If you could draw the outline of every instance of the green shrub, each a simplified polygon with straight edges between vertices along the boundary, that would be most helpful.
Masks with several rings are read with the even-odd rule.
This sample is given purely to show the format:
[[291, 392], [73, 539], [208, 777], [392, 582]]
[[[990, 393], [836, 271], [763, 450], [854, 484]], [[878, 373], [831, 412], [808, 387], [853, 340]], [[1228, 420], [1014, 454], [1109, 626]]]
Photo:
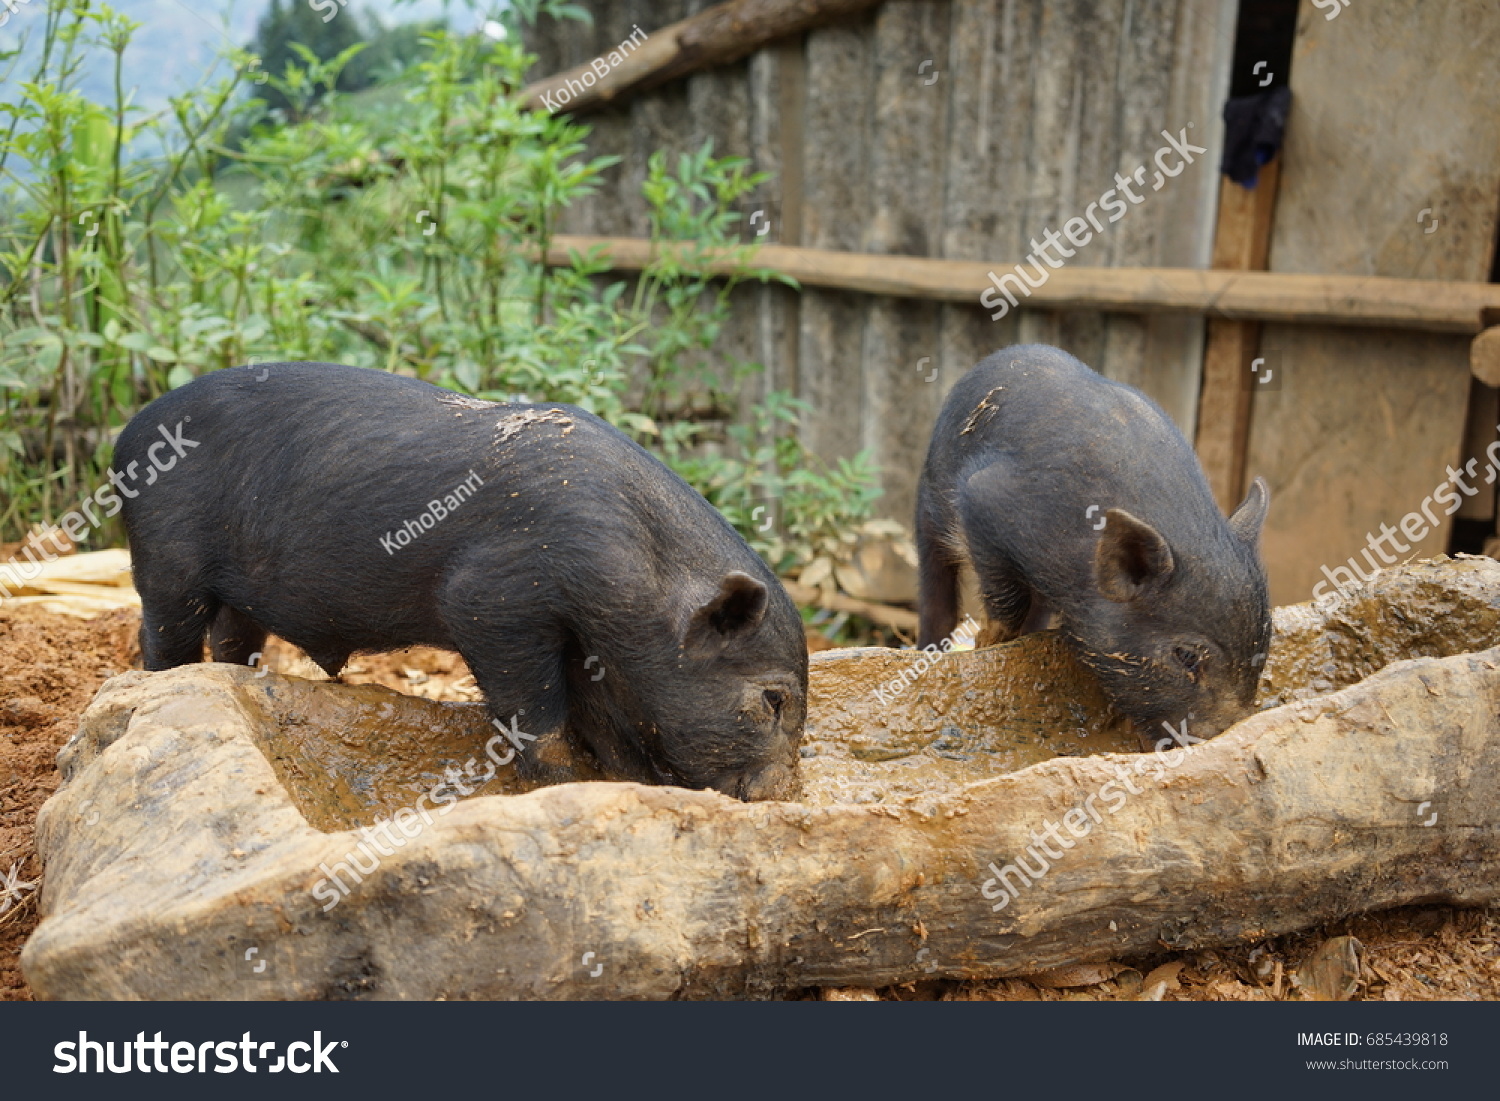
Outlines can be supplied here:
[[[615, 157], [587, 157], [580, 123], [524, 106], [519, 91], [531, 59], [512, 34], [502, 41], [437, 31], [424, 34], [424, 55], [371, 94], [349, 97], [337, 89], [358, 45], [323, 60], [304, 48], [276, 74], [245, 52], [233, 55], [234, 73], [174, 100], [167, 115], [146, 118], [125, 100], [95, 105], [73, 90], [79, 60], [108, 57], [116, 72], [135, 26], [102, 4], [53, 0], [41, 70], [3, 95], [11, 121], [0, 155], [0, 539], [61, 514], [104, 478], [113, 432], [146, 401], [207, 371], [249, 361], [316, 359], [396, 370], [485, 398], [572, 402], [607, 419], [656, 451], [722, 510], [783, 573], [834, 555], [869, 516], [878, 490], [866, 457], [825, 467], [797, 441], [802, 405], [784, 393], [769, 393], [744, 424], [726, 424], [738, 386], [761, 367], [732, 363], [725, 378], [711, 356], [737, 283], [776, 277], [754, 268], [753, 248], [738, 245], [737, 204], [765, 181], [738, 158], [716, 158], [709, 145], [670, 164], [662, 152], [651, 157], [643, 191], [658, 245], [647, 271], [631, 280], [610, 277], [598, 256], [575, 256], [563, 267], [542, 263], [562, 210], [600, 186]], [[779, 501], [779, 524], [767, 532], [746, 504], [759, 499]], [[707, 260], [728, 254], [734, 274], [711, 278]], [[253, 94], [271, 88], [285, 108], [269, 113]], [[234, 150], [224, 143], [231, 129], [243, 137]]]

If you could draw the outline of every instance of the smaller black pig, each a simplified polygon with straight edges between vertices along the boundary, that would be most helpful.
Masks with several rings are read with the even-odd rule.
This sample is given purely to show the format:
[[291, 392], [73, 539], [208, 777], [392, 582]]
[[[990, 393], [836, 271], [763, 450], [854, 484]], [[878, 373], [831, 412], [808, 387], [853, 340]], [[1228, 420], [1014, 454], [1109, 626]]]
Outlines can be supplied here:
[[794, 796], [808, 672], [805, 638], [798, 611], [772, 572], [716, 510], [672, 471], [612, 426], [575, 406], [482, 403], [413, 379], [374, 370], [317, 363], [276, 363], [214, 371], [150, 403], [120, 433], [113, 464], [143, 607], [141, 647], [148, 671], [200, 661], [206, 633], [215, 660], [249, 663], [271, 632], [305, 650], [331, 676], [354, 654], [422, 644], [457, 651], [465, 658], [494, 716], [506, 729], [538, 739], [516, 758], [524, 776], [556, 780], [579, 751], [616, 777], [718, 790], [746, 800]]
[[920, 569], [920, 646], [940, 641], [957, 623], [959, 569], [973, 568], [989, 622], [981, 643], [993, 643], [1045, 626], [1052, 611], [1081, 660], [1096, 674], [1108, 698], [1152, 741], [1182, 730], [1181, 722], [1191, 721], [1190, 737], [1211, 738], [1249, 712], [1272, 632], [1267, 585], [1257, 546], [1270, 495], [1260, 478], [1227, 522], [1217, 506], [1191, 447], [1161, 408], [1132, 387], [1107, 380], [1057, 347], [1013, 346], [982, 360], [949, 394], [937, 421], [919, 485], [916, 524]]

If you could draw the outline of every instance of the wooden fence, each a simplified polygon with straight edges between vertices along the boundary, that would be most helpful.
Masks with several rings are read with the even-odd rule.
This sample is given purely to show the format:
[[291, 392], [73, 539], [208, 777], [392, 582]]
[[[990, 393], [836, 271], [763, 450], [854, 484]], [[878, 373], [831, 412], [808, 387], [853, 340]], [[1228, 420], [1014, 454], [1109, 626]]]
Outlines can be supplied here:
[[[766, 387], [789, 388], [813, 404], [804, 438], [828, 459], [869, 448], [883, 469], [883, 512], [908, 523], [928, 433], [947, 387], [987, 352], [1016, 341], [1048, 341], [1154, 396], [1198, 445], [1222, 498], [1233, 497], [1247, 473], [1267, 475], [1274, 494], [1265, 547], [1277, 602], [1307, 598], [1321, 571], [1360, 550], [1366, 534], [1418, 507], [1453, 463], [1489, 441], [1465, 416], [1482, 417], [1495, 392], [1469, 381], [1469, 338], [1497, 306], [1489, 288], [1420, 287], [1411, 278], [1481, 284], [1489, 277], [1500, 192], [1500, 10], [1483, 0], [1434, 5], [1365, 0], [1331, 20], [1303, 2], [1291, 77], [1295, 100], [1278, 189], [1243, 201], [1217, 176], [1237, 5], [1229, 0], [893, 0], [764, 46], [745, 58], [630, 94], [589, 115], [591, 152], [620, 155], [611, 187], [569, 211], [560, 230], [584, 236], [643, 237], [648, 226], [639, 188], [650, 152], [695, 150], [707, 138], [776, 176], [755, 204], [779, 262], [826, 270], [828, 252], [855, 254], [866, 278], [807, 278], [801, 294], [779, 287], [742, 287], [720, 353], [766, 365], [762, 384], [741, 396], [748, 405]], [[1134, 203], [998, 322], [980, 304], [987, 273], [1011, 270], [1050, 229], [1060, 231], [1141, 167]], [[649, 35], [709, 4], [593, 1], [594, 27], [549, 23], [534, 35], [538, 80], [605, 55], [638, 27]], [[1299, 279], [1208, 272], [1094, 271], [1258, 266], [1224, 259], [1235, 203], [1261, 221], [1260, 262]], [[1153, 190], [1154, 156], [1170, 135], [1207, 149]], [[1234, 379], [1257, 350], [1283, 371], [1281, 385], [1252, 393]], [[1236, 313], [1218, 296], [1226, 289], [1283, 296], [1277, 309]], [[1270, 319], [1263, 325], [1214, 332], [1205, 375], [1205, 326], [1213, 315]], [[1321, 275], [1406, 277], [1365, 282], [1381, 303]], [[1445, 522], [1417, 549], [1442, 551], [1449, 533]], [[1464, 507], [1481, 519], [1495, 515], [1492, 494]], [[1348, 326], [1413, 322], [1429, 332]]]

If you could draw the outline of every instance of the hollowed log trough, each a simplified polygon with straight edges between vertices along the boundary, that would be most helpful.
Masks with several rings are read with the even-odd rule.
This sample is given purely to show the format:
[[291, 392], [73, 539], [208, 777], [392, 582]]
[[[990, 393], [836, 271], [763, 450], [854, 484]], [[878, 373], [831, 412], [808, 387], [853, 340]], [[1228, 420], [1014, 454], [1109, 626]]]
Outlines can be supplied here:
[[[22, 955], [27, 978], [39, 998], [175, 998], [390, 999], [771, 997], [801, 988], [1024, 974], [1063, 964], [1252, 941], [1365, 911], [1413, 903], [1487, 904], [1500, 895], [1500, 649], [1500, 562], [1462, 557], [1390, 570], [1333, 609], [1283, 608], [1261, 692], [1264, 709], [1210, 742], [1142, 755], [1055, 636], [944, 657], [913, 679], [899, 676], [919, 656], [890, 650], [833, 651], [814, 657], [803, 802], [742, 804], [715, 793], [610, 782], [577, 782], [523, 792], [506, 766], [476, 786], [493, 729], [482, 709], [217, 665], [118, 676], [103, 687], [59, 760], [66, 781], [39, 816], [44, 919]], [[394, 816], [380, 834], [355, 829]]]

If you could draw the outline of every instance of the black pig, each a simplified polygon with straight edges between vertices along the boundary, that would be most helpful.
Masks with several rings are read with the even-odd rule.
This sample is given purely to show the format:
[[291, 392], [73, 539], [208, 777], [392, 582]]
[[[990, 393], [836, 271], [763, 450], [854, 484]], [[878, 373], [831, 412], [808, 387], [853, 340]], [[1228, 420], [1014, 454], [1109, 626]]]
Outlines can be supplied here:
[[205, 633], [215, 660], [250, 663], [270, 632], [300, 647], [334, 677], [352, 654], [424, 645], [456, 650], [465, 658], [497, 721], [537, 740], [517, 757], [525, 776], [566, 779], [563, 762], [580, 750], [616, 777], [718, 790], [745, 799], [793, 797], [808, 677], [805, 639], [798, 611], [772, 572], [711, 505], [659, 461], [603, 420], [572, 406], [486, 403], [383, 371], [316, 363], [279, 363], [214, 371], [150, 403], [120, 434], [113, 463], [143, 608], [141, 647], [148, 671], [201, 661]]
[[1082, 661], [1093, 670], [1116, 708], [1139, 724], [1143, 738], [1158, 740], [1190, 719], [1192, 737], [1211, 738], [1249, 712], [1271, 636], [1267, 583], [1256, 545], [1270, 498], [1261, 478], [1227, 522], [1217, 506], [1190, 445], [1159, 406], [1132, 387], [1107, 380], [1067, 353], [1043, 344], [1005, 348], [979, 363], [949, 393], [935, 427], [919, 486], [916, 525], [920, 567], [920, 646], [942, 640], [958, 620], [958, 569], [973, 568], [989, 622], [982, 643], [993, 643], [1045, 626], [1052, 611]]

